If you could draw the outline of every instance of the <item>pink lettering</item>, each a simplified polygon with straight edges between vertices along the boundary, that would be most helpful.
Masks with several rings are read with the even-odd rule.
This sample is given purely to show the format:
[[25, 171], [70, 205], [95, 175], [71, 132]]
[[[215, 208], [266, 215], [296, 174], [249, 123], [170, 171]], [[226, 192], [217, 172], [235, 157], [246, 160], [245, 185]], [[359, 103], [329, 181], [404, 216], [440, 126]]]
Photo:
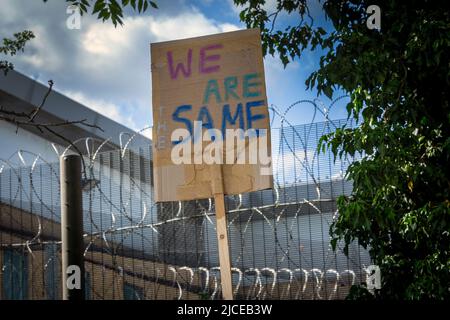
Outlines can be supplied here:
[[220, 65], [216, 65], [206, 66], [206, 62], [210, 62], [219, 60], [221, 56], [217, 54], [209, 55], [207, 57], [206, 52], [208, 50], [214, 50], [223, 48], [224, 47], [220, 44], [215, 44], [217, 45], [212, 45], [201, 48], [200, 51], [199, 72], [202, 73], [210, 73], [219, 71], [220, 67]]
[[170, 51], [167, 52], [167, 57], [169, 68], [170, 75], [172, 79], [178, 78], [178, 74], [181, 70], [181, 72], [184, 76], [185, 77], [189, 77], [191, 74], [192, 54], [192, 49], [188, 49], [187, 60], [187, 67], [181, 62], [177, 64], [175, 68], [174, 69], [173, 62], [173, 53]]

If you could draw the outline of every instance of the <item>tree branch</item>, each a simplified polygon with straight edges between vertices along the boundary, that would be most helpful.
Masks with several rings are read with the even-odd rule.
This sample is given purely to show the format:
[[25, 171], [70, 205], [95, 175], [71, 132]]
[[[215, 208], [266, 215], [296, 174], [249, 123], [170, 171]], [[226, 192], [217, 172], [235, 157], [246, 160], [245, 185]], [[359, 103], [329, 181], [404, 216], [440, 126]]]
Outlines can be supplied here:
[[29, 117], [30, 117], [29, 122], [33, 122], [34, 119], [37, 115], [44, 105], [49, 95], [52, 90], [54, 82], [51, 80], [48, 81], [49, 86], [48, 90], [43, 99], [40, 105], [31, 113]]
[[33, 111], [29, 113], [6, 110], [0, 105], [0, 120], [2, 120], [17, 125], [16, 133], [18, 132], [19, 126], [31, 126], [37, 128], [42, 133], [46, 131], [62, 140], [72, 147], [81, 157], [83, 165], [83, 173], [86, 178], [86, 167], [83, 155], [79, 148], [69, 139], [62, 134], [57, 132], [52, 128], [78, 124], [80, 124], [84, 126], [97, 129], [103, 131], [103, 129], [96, 125], [88, 123], [86, 119], [71, 121], [67, 120], [53, 123], [43, 123], [35, 122], [35, 118], [44, 107], [48, 97], [52, 91], [54, 81], [48, 80], [49, 87], [40, 104]]
[[24, 112], [18, 112], [10, 110], [6, 110], [0, 105], [0, 119], [14, 124], [18, 126], [20, 125], [25, 126], [33, 126], [37, 128], [42, 132], [43, 132], [41, 128], [52, 127], [58, 127], [67, 125], [80, 124], [89, 127], [97, 129], [103, 131], [103, 129], [96, 125], [88, 123], [86, 119], [81, 120], [69, 121], [68, 120], [59, 122], [51, 123], [41, 123], [35, 122], [35, 118], [42, 109], [46, 102], [48, 97], [52, 91], [54, 83], [52, 80], [48, 80], [49, 87], [39, 106], [36, 107], [33, 111], [28, 114]]
[[57, 127], [61, 126], [77, 124], [81, 124], [85, 126], [101, 130], [102, 132], [104, 131], [101, 127], [85, 122], [87, 121], [86, 119], [74, 121], [66, 121], [51, 123], [38, 123], [27, 121], [20, 120], [0, 115], [0, 120], [3, 120], [12, 123], [16, 124], [14, 125], [33, 126], [38, 128], [53, 127]]

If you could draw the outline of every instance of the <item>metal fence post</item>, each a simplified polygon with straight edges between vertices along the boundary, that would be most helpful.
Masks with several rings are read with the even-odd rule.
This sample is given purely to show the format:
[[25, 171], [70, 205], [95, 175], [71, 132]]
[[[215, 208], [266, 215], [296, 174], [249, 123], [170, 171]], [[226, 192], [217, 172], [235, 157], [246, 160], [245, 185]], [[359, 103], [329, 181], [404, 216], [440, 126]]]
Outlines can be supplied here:
[[83, 231], [82, 190], [81, 192], [81, 157], [78, 155], [65, 155], [60, 158], [60, 176], [61, 198], [61, 232], [62, 246], [61, 250], [62, 258], [62, 280], [63, 300], [84, 300], [85, 289], [84, 276], [84, 259], [83, 254], [84, 250]]

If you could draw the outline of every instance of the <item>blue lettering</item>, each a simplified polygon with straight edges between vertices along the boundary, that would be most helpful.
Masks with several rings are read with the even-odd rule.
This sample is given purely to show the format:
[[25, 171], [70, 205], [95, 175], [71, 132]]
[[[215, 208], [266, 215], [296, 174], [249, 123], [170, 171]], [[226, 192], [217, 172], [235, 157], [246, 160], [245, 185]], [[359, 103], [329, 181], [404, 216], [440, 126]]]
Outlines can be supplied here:
[[239, 128], [244, 129], [244, 120], [242, 103], [238, 103], [237, 106], [234, 116], [231, 116], [230, 108], [231, 107], [227, 104], [223, 106], [222, 127], [222, 132], [225, 138], [225, 132], [227, 125], [228, 121], [231, 125], [235, 125], [238, 117], [239, 117]]
[[213, 120], [206, 106], [204, 106], [200, 109], [197, 120], [202, 122], [202, 127], [208, 129], [212, 129], [214, 128], [213, 124]]
[[[192, 106], [190, 105], [182, 105], [178, 107], [175, 110], [172, 115], [172, 120], [178, 122], [184, 123], [185, 124], [188, 131], [189, 131], [190, 135], [192, 135], [192, 125], [191, 121], [187, 118], [180, 117], [179, 115], [180, 113], [192, 110]], [[180, 143], [180, 141], [172, 141], [172, 142], [174, 145]]]
[[[255, 101], [247, 102], [246, 105], [247, 125], [247, 129], [249, 129], [253, 127], [253, 122], [256, 121], [266, 118], [267, 117], [263, 114], [258, 114], [252, 115], [252, 111], [251, 108], [256, 107], [264, 106], [266, 101], [262, 100], [258, 100], [260, 101]], [[257, 132], [258, 132], [259, 135], [259, 129]]]

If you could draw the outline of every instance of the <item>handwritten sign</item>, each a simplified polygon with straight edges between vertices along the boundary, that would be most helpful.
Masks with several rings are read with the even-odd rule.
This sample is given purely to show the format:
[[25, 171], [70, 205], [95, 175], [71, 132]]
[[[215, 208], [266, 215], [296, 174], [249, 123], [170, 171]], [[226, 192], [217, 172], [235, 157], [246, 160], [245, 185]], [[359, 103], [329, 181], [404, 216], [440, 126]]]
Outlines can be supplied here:
[[[154, 184], [156, 201], [169, 201], [198, 199], [212, 197], [211, 172], [207, 169], [213, 162], [206, 160], [205, 151], [222, 166], [224, 189], [225, 194], [236, 194], [270, 188], [273, 184], [271, 174], [269, 121], [260, 34], [258, 29], [246, 30], [188, 39], [151, 44], [152, 73], [153, 131]], [[267, 152], [266, 161], [250, 161], [260, 156], [260, 150]], [[239, 134], [232, 136], [233, 131], [248, 138], [243, 145], [237, 142]], [[216, 134], [209, 137], [210, 147], [204, 133], [208, 130]], [[252, 148], [252, 140], [257, 140], [257, 148]], [[192, 138], [186, 144], [186, 138]], [[201, 143], [195, 144], [198, 139]]]

